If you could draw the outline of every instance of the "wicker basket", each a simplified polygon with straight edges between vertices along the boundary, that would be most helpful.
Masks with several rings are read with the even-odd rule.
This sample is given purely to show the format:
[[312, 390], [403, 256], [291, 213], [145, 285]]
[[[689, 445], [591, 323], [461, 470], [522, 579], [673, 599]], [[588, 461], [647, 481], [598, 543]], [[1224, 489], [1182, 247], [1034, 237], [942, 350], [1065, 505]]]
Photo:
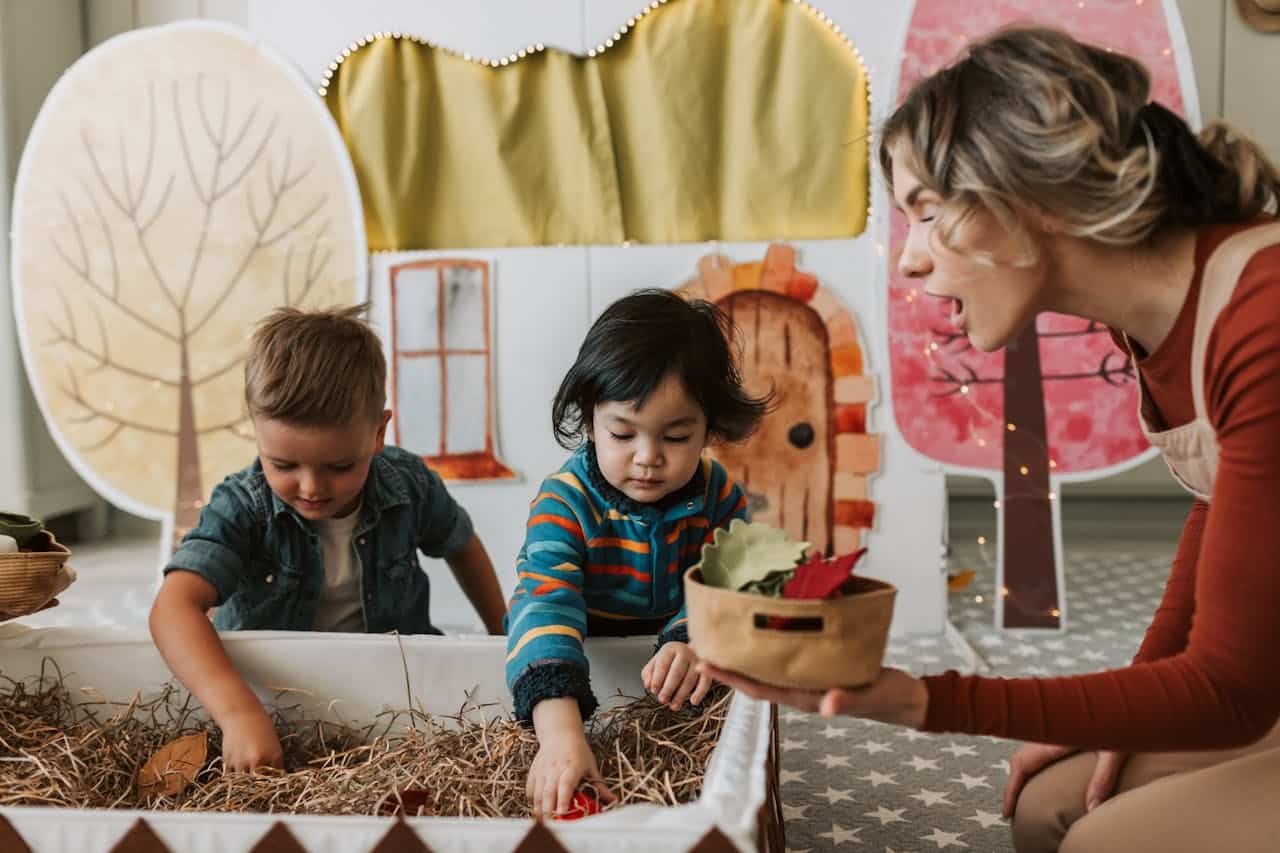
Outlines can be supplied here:
[[0, 618], [11, 618], [36, 612], [70, 585], [75, 579], [74, 571], [65, 564], [70, 556], [70, 550], [58, 542], [51, 532], [43, 530], [30, 541], [31, 550], [0, 554]]
[[700, 568], [687, 572], [684, 581], [690, 641], [697, 654], [719, 668], [740, 673], [771, 685], [811, 689], [863, 686], [878, 676], [886, 646], [896, 591], [890, 583], [857, 576], [853, 593], [828, 600], [783, 599], [709, 586], [702, 581]]

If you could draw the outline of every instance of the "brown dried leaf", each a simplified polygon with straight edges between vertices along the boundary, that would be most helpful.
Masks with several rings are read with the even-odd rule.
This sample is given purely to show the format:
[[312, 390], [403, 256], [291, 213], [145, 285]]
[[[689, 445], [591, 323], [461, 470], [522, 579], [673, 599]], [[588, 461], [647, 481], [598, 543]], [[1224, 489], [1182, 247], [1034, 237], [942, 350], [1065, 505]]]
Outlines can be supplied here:
[[159, 795], [176, 796], [195, 781], [196, 776], [203, 767], [208, 755], [208, 734], [204, 731], [178, 738], [161, 747], [139, 770], [138, 779], [139, 797], [146, 799]]

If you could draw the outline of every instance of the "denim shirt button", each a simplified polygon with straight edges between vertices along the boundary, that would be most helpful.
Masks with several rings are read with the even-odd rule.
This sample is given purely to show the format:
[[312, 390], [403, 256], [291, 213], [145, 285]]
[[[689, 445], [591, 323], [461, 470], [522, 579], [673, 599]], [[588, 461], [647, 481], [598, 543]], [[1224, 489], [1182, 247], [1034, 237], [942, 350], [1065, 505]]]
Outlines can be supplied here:
[[361, 546], [365, 545], [367, 541], [365, 537], [361, 537], [358, 541]]
[[273, 583], [274, 579], [274, 575], [268, 574], [265, 578], [265, 583], [269, 584]]
[[694, 501], [690, 501], [686, 504], [686, 508], [690, 510], [694, 508]]

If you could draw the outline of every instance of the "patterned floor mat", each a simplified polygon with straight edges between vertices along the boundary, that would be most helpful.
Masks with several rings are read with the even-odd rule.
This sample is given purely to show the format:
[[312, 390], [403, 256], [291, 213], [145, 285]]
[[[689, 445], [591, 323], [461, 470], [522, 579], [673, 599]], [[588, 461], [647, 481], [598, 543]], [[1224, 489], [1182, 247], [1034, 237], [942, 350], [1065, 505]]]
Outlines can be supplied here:
[[[1007, 824], [1000, 818], [1001, 798], [1014, 743], [990, 738], [926, 734], [851, 718], [832, 721], [789, 710], [782, 715], [782, 784], [788, 851], [860, 850], [887, 853], [968, 849], [996, 853], [1012, 850]], [[968, 588], [950, 595], [950, 617], [972, 651], [943, 637], [914, 638], [893, 643], [887, 653], [887, 663], [920, 674], [977, 666], [997, 675], [1055, 675], [1098, 670], [1126, 664], [1136, 650], [1162, 590], [1172, 553], [1077, 552], [1067, 555], [1068, 631], [1050, 636], [1006, 636], [992, 629], [993, 556], [975, 549], [956, 553], [952, 565], [978, 571]]]

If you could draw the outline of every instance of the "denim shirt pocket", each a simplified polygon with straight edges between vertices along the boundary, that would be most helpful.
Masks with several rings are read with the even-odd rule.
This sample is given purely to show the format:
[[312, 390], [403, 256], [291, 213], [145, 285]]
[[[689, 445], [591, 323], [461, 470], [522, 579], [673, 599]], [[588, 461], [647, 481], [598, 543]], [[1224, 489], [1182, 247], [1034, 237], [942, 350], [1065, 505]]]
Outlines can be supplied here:
[[306, 539], [296, 531], [288, 531], [275, 524], [265, 538], [262, 550], [250, 556], [245, 567], [240, 605], [242, 628], [250, 630], [306, 630], [312, 626], [299, 624], [302, 607], [303, 582], [306, 574]]

